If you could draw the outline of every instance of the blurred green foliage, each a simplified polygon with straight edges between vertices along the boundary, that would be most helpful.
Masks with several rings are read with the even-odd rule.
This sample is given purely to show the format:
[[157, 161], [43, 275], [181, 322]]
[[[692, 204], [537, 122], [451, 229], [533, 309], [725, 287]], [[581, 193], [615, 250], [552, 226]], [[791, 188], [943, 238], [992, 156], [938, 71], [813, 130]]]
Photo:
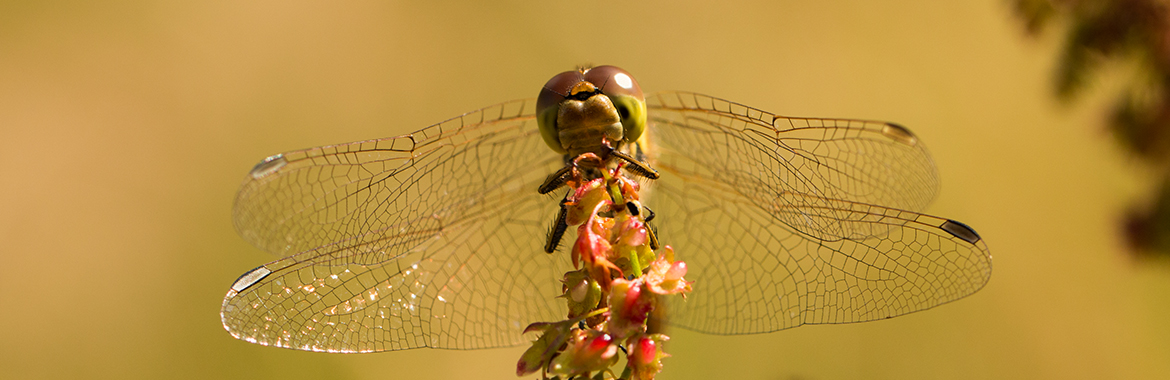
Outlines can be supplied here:
[[1123, 148], [1146, 164], [1161, 178], [1148, 201], [1139, 202], [1128, 212], [1123, 228], [1134, 252], [1143, 255], [1170, 256], [1170, 172], [1167, 168], [1170, 161], [1170, 17], [1170, 5], [1167, 1], [1151, 0], [1013, 0], [1015, 12], [1031, 35], [1039, 35], [1054, 27], [1064, 31], [1064, 45], [1054, 77], [1054, 92], [1061, 101], [1070, 103], [1089, 87], [1090, 80], [1107, 62], [1133, 68], [1132, 75], [1114, 101], [1106, 122], [1109, 129]]

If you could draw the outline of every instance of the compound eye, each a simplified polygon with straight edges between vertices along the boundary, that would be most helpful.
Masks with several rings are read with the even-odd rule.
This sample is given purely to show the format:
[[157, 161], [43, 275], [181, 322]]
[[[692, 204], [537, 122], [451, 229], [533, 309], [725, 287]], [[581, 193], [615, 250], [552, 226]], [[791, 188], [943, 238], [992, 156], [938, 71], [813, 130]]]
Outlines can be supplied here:
[[617, 96], [632, 96], [639, 99], [643, 99], [643, 93], [638, 84], [628, 72], [618, 67], [617, 66], [599, 66], [588, 70], [584, 75], [584, 80], [591, 82], [596, 86], [601, 89], [602, 93], [610, 97]]
[[560, 144], [556, 122], [559, 106], [569, 95], [572, 88], [577, 84], [584, 81], [584, 77], [581, 72], [574, 70], [558, 74], [549, 80], [542, 88], [538, 96], [536, 109], [537, 123], [543, 139], [550, 148], [556, 152], [563, 154], [568, 151]]
[[581, 72], [575, 70], [560, 73], [550, 79], [541, 90], [537, 100], [537, 108], [536, 110], [538, 114], [549, 107], [559, 105], [563, 100], [569, 96], [571, 90], [576, 84], [585, 80]]
[[643, 133], [646, 127], [647, 120], [646, 107], [644, 97], [639, 85], [628, 72], [615, 66], [598, 66], [585, 72], [584, 79], [601, 89], [602, 94], [608, 96], [619, 113], [623, 127], [623, 141], [631, 143], [637, 140]]

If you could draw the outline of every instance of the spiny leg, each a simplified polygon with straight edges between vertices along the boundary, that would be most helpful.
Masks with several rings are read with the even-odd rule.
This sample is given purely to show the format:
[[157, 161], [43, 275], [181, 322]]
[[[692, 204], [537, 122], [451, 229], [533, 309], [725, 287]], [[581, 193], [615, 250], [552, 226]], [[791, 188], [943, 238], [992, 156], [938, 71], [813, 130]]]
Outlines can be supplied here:
[[568, 155], [565, 156], [566, 162], [565, 166], [546, 178], [544, 182], [538, 189], [539, 194], [546, 194], [559, 188], [565, 185], [572, 180], [587, 180], [591, 178], [597, 178], [597, 176], [591, 173], [596, 171], [603, 167], [603, 162], [596, 154], [590, 153], [584, 153], [570, 160]]
[[609, 153], [629, 163], [631, 165], [624, 167], [628, 170], [638, 175], [651, 179], [658, 179], [660, 176], [658, 172], [647, 164], [634, 158], [627, 154], [618, 150], [614, 150]]
[[562, 238], [568, 227], [566, 219], [567, 217], [567, 208], [566, 204], [570, 192], [566, 194], [565, 199], [560, 202], [560, 208], [554, 223], [549, 232], [544, 248], [546, 253], [553, 253], [559, 245]]
[[547, 177], [543, 184], [538, 189], [539, 194], [547, 194], [565, 185], [571, 176], [571, 172], [574, 168], [573, 164], [569, 164]]

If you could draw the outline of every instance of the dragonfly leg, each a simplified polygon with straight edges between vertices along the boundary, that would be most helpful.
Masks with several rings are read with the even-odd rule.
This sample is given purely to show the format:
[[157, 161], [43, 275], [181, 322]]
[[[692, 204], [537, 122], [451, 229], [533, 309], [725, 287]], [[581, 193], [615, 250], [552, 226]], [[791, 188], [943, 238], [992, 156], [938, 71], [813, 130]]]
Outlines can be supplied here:
[[618, 150], [614, 150], [609, 153], [631, 164], [625, 168], [638, 175], [651, 179], [658, 179], [660, 176], [658, 172], [647, 164], [634, 158], [627, 154]]
[[569, 178], [574, 166], [570, 164], [547, 177], [543, 184], [538, 189], [539, 194], [547, 194], [565, 185]]
[[544, 248], [546, 253], [553, 253], [559, 245], [568, 226], [566, 221], [567, 215], [567, 207], [565, 203], [568, 199], [569, 193], [566, 193], [565, 199], [560, 204], [560, 209], [554, 222], [549, 231], [546, 243]]

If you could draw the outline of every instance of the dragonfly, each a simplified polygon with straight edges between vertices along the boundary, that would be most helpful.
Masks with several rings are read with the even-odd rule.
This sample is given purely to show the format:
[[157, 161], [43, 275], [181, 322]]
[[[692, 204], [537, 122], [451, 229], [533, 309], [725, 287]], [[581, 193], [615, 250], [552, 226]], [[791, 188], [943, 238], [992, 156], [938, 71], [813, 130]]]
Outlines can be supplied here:
[[[565, 169], [569, 156], [553, 149], [538, 125], [538, 100], [509, 101], [476, 110], [403, 136], [324, 146], [269, 156], [248, 172], [233, 205], [233, 221], [242, 238], [279, 258], [239, 276], [223, 299], [221, 321], [231, 336], [257, 344], [324, 352], [376, 352], [419, 348], [472, 349], [513, 346], [529, 343], [522, 333], [531, 322], [562, 320], [567, 308], [561, 299], [561, 274], [573, 268], [566, 252], [545, 253], [550, 244], [549, 223], [561, 207], [557, 193], [545, 190], [551, 174]], [[939, 192], [938, 172], [923, 142], [907, 128], [890, 122], [847, 119], [787, 117], [719, 98], [688, 92], [667, 91], [644, 95], [645, 128], [635, 145], [644, 150], [632, 159], [658, 171], [658, 179], [644, 179], [643, 200], [655, 214], [656, 238], [687, 262], [694, 292], [666, 303], [670, 325], [705, 333], [728, 335], [766, 333], [809, 324], [841, 324], [883, 319], [929, 309], [975, 293], [990, 280], [992, 256], [976, 230], [958, 221], [921, 213]]]

